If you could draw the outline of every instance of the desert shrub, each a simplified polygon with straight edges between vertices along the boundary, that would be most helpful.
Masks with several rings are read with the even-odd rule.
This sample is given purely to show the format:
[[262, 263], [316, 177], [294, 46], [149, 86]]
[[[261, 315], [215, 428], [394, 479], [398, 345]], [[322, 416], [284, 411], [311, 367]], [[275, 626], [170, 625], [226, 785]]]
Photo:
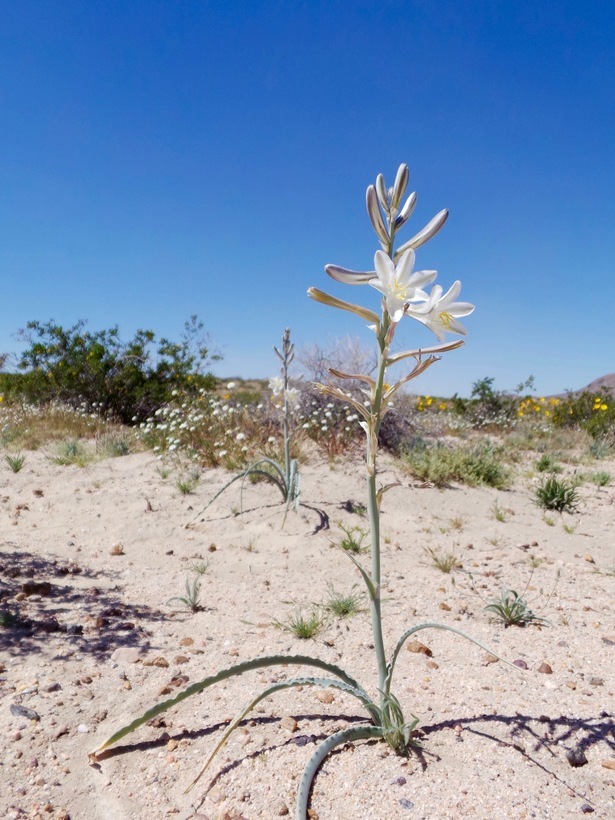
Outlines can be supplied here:
[[356, 446], [364, 441], [365, 435], [359, 424], [359, 417], [357, 412], [352, 408], [333, 398], [323, 395], [316, 390], [308, 388], [302, 392], [299, 400], [298, 417], [303, 434], [320, 448], [330, 460], [352, 451]]
[[121, 428], [82, 407], [74, 407], [56, 402], [42, 405], [12, 402], [0, 402], [0, 444], [15, 449], [35, 450], [50, 442], [72, 439], [100, 438], [106, 435], [127, 436], [127, 428]]
[[87, 331], [83, 320], [66, 329], [52, 321], [45, 323], [31, 321], [18, 335], [27, 345], [17, 363], [18, 373], [0, 373], [0, 393], [7, 398], [39, 404], [57, 401], [127, 423], [143, 420], [170, 399], [174, 390], [195, 392], [201, 388], [214, 386], [216, 379], [202, 370], [217, 356], [210, 354], [202, 334], [202, 323], [194, 316], [186, 323], [179, 344], [164, 338], [158, 340], [151, 330], [138, 330], [130, 342], [122, 342], [117, 326], [107, 330]]
[[615, 451], [615, 435], [611, 436], [602, 436], [592, 440], [588, 448], [588, 452], [591, 458], [594, 458], [598, 460], [610, 457]]
[[203, 466], [222, 466], [232, 470], [244, 467], [260, 453], [272, 458], [283, 457], [283, 445], [279, 417], [267, 402], [246, 406], [229, 399], [221, 399], [202, 389], [196, 396], [177, 394], [172, 401], [157, 409], [154, 414], [139, 425], [139, 435], [145, 444], [161, 455], [185, 455]]
[[538, 472], [560, 473], [562, 469], [553, 456], [545, 452], [537, 461], [535, 465]]
[[449, 402], [445, 402], [447, 410], [465, 418], [474, 429], [510, 429], [514, 427], [519, 417], [520, 408], [524, 401], [532, 401], [527, 396], [525, 400], [520, 397], [523, 390], [533, 389], [533, 377], [530, 376], [526, 381], [518, 386], [514, 392], [494, 390], [494, 377], [485, 377], [473, 383], [470, 399], [463, 399], [455, 395]]
[[567, 397], [559, 404], [554, 413], [553, 420], [554, 424], [559, 427], [582, 427], [595, 441], [602, 440], [615, 442], [615, 401], [608, 389], [604, 389], [599, 393], [584, 391], [579, 394], [568, 393]]
[[422, 414], [417, 410], [415, 397], [400, 392], [396, 395], [394, 404], [383, 418], [378, 434], [378, 441], [379, 445], [395, 455], [399, 455], [413, 448], [421, 435], [420, 431], [429, 426], [426, 422], [426, 414]]
[[323, 383], [331, 381], [348, 390], [348, 381], [332, 378], [329, 371], [332, 369], [350, 374], [369, 374], [375, 369], [377, 362], [372, 350], [364, 347], [361, 340], [357, 337], [347, 336], [333, 340], [329, 346], [324, 346], [317, 344], [304, 348], [298, 352], [297, 358], [302, 367], [306, 381]]
[[408, 471], [421, 481], [430, 481], [440, 488], [454, 480], [472, 486], [489, 486], [500, 489], [508, 487], [510, 483], [510, 469], [503, 463], [501, 451], [490, 445], [478, 446], [472, 449], [460, 448], [450, 448], [439, 445], [432, 448], [423, 448], [411, 451], [403, 457], [403, 463]]
[[525, 419], [518, 422], [514, 430], [506, 438], [504, 444], [508, 457], [514, 460], [519, 460], [520, 453], [527, 452], [545, 454], [550, 458], [555, 458], [571, 462], [575, 462], [591, 443], [591, 439], [585, 431], [579, 428], [555, 428], [552, 423], [530, 417], [529, 421]]

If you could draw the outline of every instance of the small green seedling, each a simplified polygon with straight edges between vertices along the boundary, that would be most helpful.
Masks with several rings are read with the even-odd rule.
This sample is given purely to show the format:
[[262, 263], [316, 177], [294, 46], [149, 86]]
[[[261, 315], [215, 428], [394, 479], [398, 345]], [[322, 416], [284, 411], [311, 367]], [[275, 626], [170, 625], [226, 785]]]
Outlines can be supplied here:
[[430, 558], [434, 567], [435, 567], [445, 574], [449, 574], [454, 570], [462, 568], [462, 563], [458, 556], [451, 552], [443, 553], [433, 548], [425, 548], [424, 551], [426, 555]]
[[20, 454], [15, 456], [7, 455], [5, 457], [6, 462], [13, 473], [18, 473], [23, 467], [25, 463], [25, 456]]
[[366, 530], [359, 526], [347, 527], [338, 521], [338, 525], [345, 535], [339, 543], [339, 545], [342, 549], [352, 554], [359, 554], [365, 552], [367, 548], [363, 542], [368, 533]]
[[523, 627], [534, 624], [537, 625], [541, 624], [548, 625], [549, 621], [537, 615], [532, 611], [524, 597], [513, 590], [509, 590], [505, 587], [503, 587], [500, 598], [487, 605], [485, 610], [494, 614], [499, 621], [503, 623], [505, 627], [513, 625]]
[[197, 577], [190, 584], [190, 579], [186, 578], [185, 586], [186, 590], [186, 595], [172, 597], [167, 603], [177, 602], [191, 610], [194, 613], [201, 611], [205, 608], [200, 603], [200, 596], [201, 580]]
[[300, 639], [310, 639], [317, 636], [324, 628], [326, 624], [326, 619], [321, 611], [317, 607], [313, 607], [310, 612], [306, 615], [300, 610], [295, 611], [287, 620], [283, 621], [274, 620], [274, 625], [278, 627]]
[[364, 610], [365, 596], [360, 592], [355, 591], [357, 586], [354, 584], [349, 593], [338, 593], [330, 583], [329, 588], [329, 596], [325, 606], [327, 610], [337, 617], [342, 618], [350, 617]]
[[567, 512], [572, 513], [576, 511], [579, 502], [578, 493], [574, 486], [558, 479], [553, 476], [545, 480], [541, 486], [536, 490], [535, 497], [535, 501], [542, 509], [560, 512]]

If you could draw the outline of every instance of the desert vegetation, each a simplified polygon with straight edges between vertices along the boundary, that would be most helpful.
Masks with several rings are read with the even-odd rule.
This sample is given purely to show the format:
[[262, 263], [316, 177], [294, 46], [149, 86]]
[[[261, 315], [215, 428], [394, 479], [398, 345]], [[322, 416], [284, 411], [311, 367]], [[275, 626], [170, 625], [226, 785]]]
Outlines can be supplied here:
[[[598, 507], [608, 491], [615, 454], [615, 403], [608, 390], [537, 397], [531, 376], [512, 391], [496, 390], [491, 376], [476, 380], [469, 397], [416, 395], [406, 385], [461, 342], [444, 342], [444, 332], [466, 333], [457, 319], [470, 314], [474, 306], [456, 300], [460, 288], [421, 290], [435, 278], [435, 271], [412, 271], [415, 251], [445, 223], [444, 211], [396, 252], [393, 239], [412, 211], [414, 193], [400, 209], [408, 171], [403, 165], [391, 190], [380, 180], [368, 189], [368, 214], [385, 250], [375, 253], [376, 274], [328, 266], [327, 273], [341, 283], [371, 284], [383, 295], [380, 315], [312, 288], [309, 295], [323, 305], [356, 313], [376, 330], [376, 355], [347, 340], [326, 351], [312, 345], [296, 358], [288, 327], [276, 352], [281, 374], [267, 380], [217, 379], [207, 370], [214, 358], [200, 322], [192, 316], [177, 344], [140, 330], [131, 341], [121, 342], [118, 329], [91, 332], [83, 321], [67, 329], [52, 322], [32, 321], [19, 336], [26, 346], [11, 368], [9, 357], [0, 376], [0, 436], [7, 487], [45, 464], [54, 476], [83, 474], [113, 460], [137, 456], [156, 466], [157, 487], [147, 483], [140, 516], [175, 515], [173, 537], [183, 546], [170, 589], [159, 562], [175, 556], [176, 544], [156, 547], [158, 579], [148, 587], [148, 602], [129, 612], [111, 596], [96, 615], [101, 589], [71, 593], [76, 606], [45, 613], [45, 597], [56, 593], [46, 575], [88, 576], [80, 560], [43, 562], [29, 551], [4, 549], [0, 590], [0, 640], [9, 653], [42, 651], [43, 633], [72, 641], [76, 652], [123, 658], [127, 642], [136, 650], [131, 662], [168, 669], [164, 655], [144, 660], [154, 622], [181, 623], [197, 634], [215, 610], [229, 631], [205, 639], [216, 644], [217, 669], [195, 670], [197, 681], [179, 671], [159, 692], [164, 696], [89, 752], [93, 765], [104, 764], [110, 748], [144, 725], [153, 730], [172, 725], [162, 714], [219, 683], [230, 690], [245, 675], [257, 672], [262, 688], [237, 712], [231, 697], [225, 704], [234, 712], [194, 781], [194, 785], [226, 744], [235, 755], [234, 730], [248, 733], [271, 695], [315, 689], [322, 705], [344, 697], [347, 709], [358, 702], [367, 716], [340, 719], [333, 734], [315, 737], [316, 747], [294, 775], [298, 820], [311, 816], [310, 801], [318, 798], [315, 778], [334, 748], [378, 739], [398, 758], [419, 754], [425, 735], [414, 712], [403, 714], [409, 692], [406, 676], [394, 681], [395, 666], [407, 665], [406, 650], [425, 659], [430, 674], [439, 669], [430, 647], [415, 637], [427, 629], [472, 642], [488, 666], [497, 663], [531, 671], [525, 658], [512, 658], [510, 633], [524, 631], [528, 657], [533, 634], [570, 626], [573, 617], [558, 597], [562, 567], [539, 540], [510, 543], [518, 508], [534, 528], [557, 530], [559, 538], [574, 538], [586, 504]], [[337, 567], [319, 591], [312, 559], [298, 554], [299, 529], [311, 516], [317, 520], [310, 535], [324, 535], [326, 555], [340, 555], [354, 577]], [[390, 353], [398, 323], [407, 315], [430, 327], [439, 343], [431, 348]], [[386, 510], [396, 491], [433, 491], [430, 515], [401, 512], [389, 532]], [[315, 497], [330, 474], [362, 471], [367, 497]], [[233, 615], [267, 652], [229, 665], [225, 654], [239, 658], [241, 633], [228, 626]], [[225, 593], [216, 593], [218, 541], [227, 520], [240, 522], [224, 547], [228, 559]], [[264, 620], [247, 612], [255, 603], [236, 599], [237, 587], [254, 594], [254, 573], [272, 610]], [[425, 590], [414, 589], [380, 562], [394, 565], [398, 551], [422, 578]], [[280, 532], [289, 517], [295, 522], [276, 558], [277, 581], [266, 573], [274, 531]], [[604, 582], [613, 577], [613, 566], [587, 552], [581, 558]], [[452, 501], [460, 491], [479, 493], [481, 513]], [[413, 626], [393, 616], [394, 634], [384, 618], [393, 599], [393, 613], [427, 618]], [[360, 658], [361, 684], [341, 651], [329, 652], [346, 640], [350, 657]], [[388, 367], [410, 362], [409, 373], [390, 385], [385, 378]], [[123, 540], [114, 541], [106, 555], [119, 562], [129, 557]], [[15, 504], [9, 525], [19, 528], [28, 503]], [[259, 508], [266, 511], [255, 531], [240, 529]], [[286, 598], [281, 596], [280, 575], [295, 570]], [[171, 764], [179, 743], [165, 732]], [[104, 479], [98, 476], [85, 492], [101, 493]], [[125, 569], [122, 579], [148, 571], [142, 560], [137, 570]], [[287, 716], [282, 727], [294, 734], [299, 723]], [[132, 579], [132, 594], [141, 595], [142, 578]], [[62, 618], [67, 609], [81, 620], [68, 625]], [[534, 671], [552, 675], [552, 666], [544, 661]], [[17, 702], [12, 714], [27, 717], [28, 709]], [[303, 472], [313, 479], [308, 494], [304, 491]], [[43, 499], [48, 489], [33, 488], [34, 498]], [[185, 635], [180, 646], [193, 647], [195, 638]], [[189, 664], [191, 657], [178, 655], [175, 665]], [[354, 629], [361, 633], [361, 644], [351, 642]], [[463, 540], [468, 530], [479, 543]], [[125, 692], [133, 687], [124, 671]], [[128, 616], [111, 629], [110, 620]], [[272, 654], [268, 643], [283, 644]], [[186, 550], [198, 537], [199, 549]]]

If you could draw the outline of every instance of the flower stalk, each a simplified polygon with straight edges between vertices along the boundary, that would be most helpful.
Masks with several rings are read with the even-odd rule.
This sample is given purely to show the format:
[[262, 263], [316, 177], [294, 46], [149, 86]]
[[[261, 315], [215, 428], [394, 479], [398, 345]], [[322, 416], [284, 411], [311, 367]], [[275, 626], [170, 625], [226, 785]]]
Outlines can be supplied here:
[[[360, 423], [366, 434], [366, 462], [367, 504], [370, 528], [371, 578], [359, 567], [369, 595], [372, 632], [378, 675], [381, 715], [400, 715], [401, 724], [385, 734], [385, 738], [396, 738], [391, 744], [398, 748], [404, 725], [401, 707], [391, 693], [382, 628], [380, 505], [384, 488], [378, 491], [377, 476], [378, 435], [390, 399], [400, 387], [439, 359], [436, 353], [457, 347], [462, 342], [446, 343], [424, 351], [420, 349], [392, 355], [390, 350], [399, 322], [408, 315], [430, 328], [441, 343], [445, 332], [465, 333], [465, 328], [456, 319], [472, 312], [473, 305], [453, 301], [461, 289], [458, 281], [444, 297], [441, 286], [435, 285], [429, 295], [422, 288], [436, 278], [436, 271], [413, 271], [415, 256], [414, 249], [421, 246], [435, 235], [445, 223], [449, 211], [440, 211], [425, 227], [396, 251], [395, 246], [396, 234], [413, 212], [417, 199], [416, 193], [412, 192], [401, 206], [409, 178], [408, 168], [404, 163], [398, 169], [393, 188], [387, 190], [383, 175], [378, 175], [375, 185], [368, 186], [366, 196], [367, 213], [383, 250], [375, 251], [375, 271], [354, 271], [335, 265], [327, 265], [325, 269], [329, 276], [340, 283], [353, 285], [368, 284], [382, 294], [381, 316], [361, 306], [349, 303], [311, 287], [307, 293], [317, 301], [332, 307], [352, 312], [368, 321], [377, 338], [378, 358], [375, 380], [365, 374], [352, 374], [352, 378], [366, 382], [370, 387], [369, 411]], [[390, 386], [386, 383], [386, 370], [395, 363], [409, 357], [414, 357], [415, 365], [411, 372]], [[352, 400], [330, 385], [319, 385], [325, 391], [356, 405], [356, 400]], [[331, 372], [338, 378], [351, 378], [350, 374]]]

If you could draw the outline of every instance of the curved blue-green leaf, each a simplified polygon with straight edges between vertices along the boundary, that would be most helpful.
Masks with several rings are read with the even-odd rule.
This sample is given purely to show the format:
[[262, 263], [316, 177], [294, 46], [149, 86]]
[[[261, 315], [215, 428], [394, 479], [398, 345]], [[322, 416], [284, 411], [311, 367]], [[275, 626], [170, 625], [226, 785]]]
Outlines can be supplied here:
[[400, 638], [387, 665], [387, 672], [385, 680], [385, 692], [389, 694], [394, 669], [399, 653], [407, 639], [413, 634], [424, 629], [431, 628], [444, 630], [452, 632], [468, 640], [496, 657], [513, 668], [518, 669], [515, 665], [505, 659], [476, 639], [462, 631], [451, 626], [435, 623], [428, 622], [411, 628], [404, 633]]
[[369, 596], [371, 601], [375, 600], [377, 596], [376, 588], [372, 580], [366, 571], [355, 557], [351, 553], [346, 550], [343, 550], [344, 554], [351, 560], [359, 571], [367, 587]]
[[354, 726], [333, 734], [317, 748], [305, 767], [299, 787], [295, 820], [307, 820], [307, 810], [312, 782], [319, 767], [328, 754], [337, 746], [361, 739], [382, 738], [382, 727], [370, 726]]
[[353, 695], [359, 699], [367, 710], [376, 724], [380, 725], [381, 713], [377, 706], [356, 689], [341, 681], [327, 678], [301, 677], [273, 684], [262, 691], [242, 708], [227, 728], [211, 753], [202, 769], [194, 780], [187, 788], [184, 793], [192, 789], [205, 772], [218, 752], [238, 725], [257, 704], [274, 693], [290, 688], [302, 686], [316, 685], [322, 688], [335, 688]]
[[103, 744], [90, 754], [90, 759], [94, 759], [103, 751], [148, 721], [176, 705], [194, 694], [198, 694], [216, 683], [252, 670], [271, 666], [300, 665], [310, 666], [321, 669], [335, 676], [362, 695], [368, 701], [368, 695], [356, 680], [339, 667], [316, 658], [299, 655], [293, 656], [277, 655], [257, 658], [230, 667], [191, 685], [174, 697], [157, 704], [149, 709], [139, 717], [117, 731], [106, 740]]

